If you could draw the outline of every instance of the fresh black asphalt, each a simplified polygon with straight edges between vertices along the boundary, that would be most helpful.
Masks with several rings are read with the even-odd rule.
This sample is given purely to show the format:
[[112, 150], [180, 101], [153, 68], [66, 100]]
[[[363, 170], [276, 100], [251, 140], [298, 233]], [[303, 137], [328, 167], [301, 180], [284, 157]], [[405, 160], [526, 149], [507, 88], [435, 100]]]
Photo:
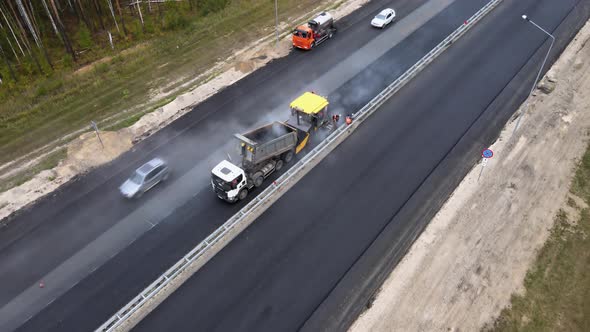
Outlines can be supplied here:
[[[309, 84], [340, 61], [378, 35], [380, 31], [371, 29], [366, 23], [377, 10], [392, 3], [402, 18], [426, 1], [375, 1], [338, 22], [339, 32], [338, 37], [313, 52], [294, 52], [286, 58], [274, 62], [202, 103], [193, 111], [138, 145], [134, 149], [111, 164], [91, 172], [25, 211], [12, 218], [0, 233], [0, 286], [0, 306], [5, 304], [29, 286], [34, 285], [46, 274], [126, 216], [148, 198], [158, 194], [158, 187], [138, 202], [128, 202], [120, 198], [116, 188], [133, 169], [154, 155], [163, 156], [172, 163], [175, 178], [181, 176], [198, 162], [203, 160], [223, 143], [231, 139], [231, 135], [242, 128], [248, 128], [271, 109], [283, 109], [286, 114], [288, 99], [283, 96], [293, 91], [309, 88]], [[123, 260], [128, 255], [128, 259], [137, 262], [144, 260], [133, 250], [136, 246], [144, 253], [157, 247], [162, 262], [147, 264], [151, 273], [122, 271], [108, 274], [109, 278], [101, 278], [101, 284], [118, 283], [117, 276], [130, 277], [124, 293], [117, 297], [106, 295], [104, 300], [114, 302], [104, 304], [104, 313], [95, 313], [95, 321], [88, 320], [89, 327], [105, 318], [150, 282], [159, 273], [239, 209], [240, 205], [230, 206], [218, 200], [206, 186], [201, 186], [194, 200], [187, 203], [163, 222], [163, 226], [155, 229], [118, 257]], [[65, 306], [80, 310], [79, 300]], [[407, 66], [418, 58], [407, 58]], [[59, 299], [51, 307], [58, 307]], [[170, 247], [166, 251], [162, 243]], [[203, 174], [205, 181], [209, 175]]]
[[[137, 146], [110, 165], [99, 169], [69, 185], [10, 220], [0, 233], [0, 285], [12, 285], [0, 292], [0, 307], [29, 286], [127, 215], [145, 201], [129, 202], [122, 200], [117, 191], [118, 185], [138, 166], [155, 155], [164, 157], [171, 162], [176, 177], [182, 175], [230, 139], [237, 128], [248, 128], [270, 110], [284, 108], [286, 114], [288, 104], [277, 91], [277, 86], [286, 92], [305, 88], [308, 83], [318, 77], [353, 51], [372, 39], [378, 32], [372, 31], [364, 25], [355, 24], [358, 19], [366, 20], [366, 15], [389, 1], [380, 1], [339, 23], [343, 34], [363, 36], [349, 39], [337, 38], [321, 46], [324, 53], [318, 52], [305, 53], [295, 52], [288, 57], [274, 62], [204, 102], [193, 111]], [[401, 14], [412, 10], [421, 3], [407, 0], [400, 2]], [[237, 211], [231, 208], [216, 204], [225, 211]], [[301, 66], [308, 64], [309, 69], [301, 73]], [[32, 267], [30, 261], [36, 261]]]
[[[387, 226], [393, 226], [396, 235], [388, 245], [403, 251], [407, 246], [407, 239], [420, 224], [396, 217], [424, 182], [447, 157], [451, 155], [463, 175], [471, 166], [486, 142], [464, 141], [469, 130], [480, 120], [488, 121], [491, 131], [481, 126], [483, 136], [490, 140], [492, 130], [497, 135], [500, 123], [504, 123], [527, 93], [530, 81], [539, 66], [537, 52], [544, 55], [544, 36], [529, 28], [519, 17], [525, 12], [552, 32], [570, 14], [578, 1], [530, 1], [505, 1], [502, 7], [451, 49], [398, 95], [386, 104], [353, 135], [277, 202], [252, 226], [242, 234], [136, 327], [137, 331], [185, 330], [197, 329], [208, 331], [238, 331], [343, 330], [354, 316], [338, 315], [361, 288], [353, 285], [363, 284], [362, 272], [358, 271], [357, 278], [349, 282], [350, 289], [337, 289], [356, 264], [363, 264], [359, 258], [375, 262], [377, 258], [365, 255], [369, 247]], [[562, 48], [572, 35], [572, 30], [588, 17], [588, 5], [584, 16], [573, 12], [575, 22], [569, 22], [557, 33]], [[452, 153], [460, 143], [472, 145], [473, 157], [462, 158]], [[364, 276], [370, 278], [377, 266], [364, 266]], [[448, 173], [438, 175], [458, 178], [447, 164]], [[431, 205], [426, 198], [412, 204]], [[494, 102], [503, 98], [505, 109]], [[532, 57], [538, 66], [528, 65]], [[388, 54], [381, 60], [387, 62]], [[333, 295], [340, 299], [330, 300]]]
[[[376, 237], [462, 135], [540, 46], [543, 37], [521, 27], [521, 21], [507, 17], [511, 11], [503, 9], [504, 17], [495, 14], [493, 22], [475, 30], [434, 65], [415, 82], [408, 87], [281, 200], [256, 223], [210, 263], [138, 328], [155, 330], [218, 329], [292, 329], [302, 326]], [[306, 82], [322, 74], [321, 67], [337, 62], [362, 45], [378, 32], [367, 29], [364, 21], [386, 2], [374, 3], [348, 18], [348, 27], [338, 38], [312, 53], [297, 53], [274, 63], [211, 99], [166, 130], [138, 146], [136, 151], [78, 181], [35, 208], [20, 215], [0, 236], [7, 239], [0, 253], [0, 261], [29, 246], [38, 249], [36, 267], [0, 272], [0, 282], [16, 286], [2, 293], [4, 303], [132, 210], [110, 191], [152, 150], [165, 155], [171, 139], [206, 142], [207, 122], [223, 123], [224, 117], [232, 117], [246, 128], [253, 123], [253, 115], [262, 107], [280, 107], [286, 102], [274, 93], [277, 85], [286, 90], [302, 88]], [[238, 208], [225, 205], [206, 190], [198, 193], [194, 200], [181, 207], [163, 222], [76, 286], [23, 326], [23, 330], [89, 330], [96, 327]], [[456, 27], [448, 22], [461, 21], [486, 1], [458, 1], [452, 7], [384, 56], [368, 70], [330, 96], [333, 105], [348, 109], [356, 109]], [[557, 26], [574, 0], [559, 3], [522, 1], [519, 5], [547, 27]], [[173, 151], [171, 157], [184, 161], [175, 165], [177, 174], [182, 174], [197, 160], [204, 159], [214, 146], [193, 144], [193, 151]], [[297, 66], [312, 62], [314, 70], [303, 80]], [[402, 13], [418, 6], [407, 2], [395, 6]], [[359, 93], [359, 83], [367, 91], [350, 101], [345, 97]], [[516, 6], [515, 1], [505, 1], [502, 8]], [[511, 108], [498, 115], [504, 121]], [[248, 108], [248, 114], [238, 114]]]
[[[118, 185], [139, 165], [154, 156], [162, 156], [171, 162], [175, 178], [184, 174], [198, 162], [204, 160], [224, 143], [231, 140], [234, 132], [251, 126], [271, 110], [278, 109], [288, 115], [288, 99], [283, 98], [283, 94], [307, 88], [309, 83], [320, 76], [349, 54], [379, 34], [362, 23], [379, 8], [386, 5], [392, 1], [377, 1], [338, 22], [340, 32], [338, 38], [322, 45], [318, 52], [295, 52], [284, 59], [276, 61], [208, 99], [193, 111], [138, 145], [134, 149], [111, 164], [96, 170], [72, 183], [31, 208], [13, 217], [0, 233], [0, 285], [11, 285], [0, 292], [0, 306], [28, 287], [142, 204], [146, 197], [140, 201], [125, 201], [117, 192]], [[202, 186], [202, 197], [187, 204], [193, 208], [215, 211], [215, 218], [199, 223], [199, 232], [195, 236], [207, 234], [239, 209], [240, 205], [230, 206], [213, 198], [207, 186]], [[401, 16], [417, 8], [423, 1], [395, 1]], [[154, 192], [146, 194], [148, 198], [157, 195], [157, 187]], [[308, 67], [304, 72], [300, 69], [304, 66]], [[202, 237], [194, 238], [197, 243]], [[208, 180], [208, 173], [202, 176]]]

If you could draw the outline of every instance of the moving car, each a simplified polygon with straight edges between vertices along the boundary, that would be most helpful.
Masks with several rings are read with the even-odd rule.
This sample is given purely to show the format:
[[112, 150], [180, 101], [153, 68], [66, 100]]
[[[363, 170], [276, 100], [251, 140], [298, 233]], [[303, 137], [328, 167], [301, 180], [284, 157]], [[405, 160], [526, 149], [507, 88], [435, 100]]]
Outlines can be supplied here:
[[384, 28], [394, 20], [396, 16], [396, 14], [394, 10], [390, 8], [389, 8], [382, 10], [382, 11], [374, 17], [370, 24], [374, 27], [380, 28]]
[[119, 188], [122, 195], [128, 198], [138, 198], [142, 196], [144, 192], [146, 192], [157, 184], [167, 179], [169, 175], [169, 167], [161, 158], [154, 158], [143, 165], [133, 172], [129, 179], [126, 180]]

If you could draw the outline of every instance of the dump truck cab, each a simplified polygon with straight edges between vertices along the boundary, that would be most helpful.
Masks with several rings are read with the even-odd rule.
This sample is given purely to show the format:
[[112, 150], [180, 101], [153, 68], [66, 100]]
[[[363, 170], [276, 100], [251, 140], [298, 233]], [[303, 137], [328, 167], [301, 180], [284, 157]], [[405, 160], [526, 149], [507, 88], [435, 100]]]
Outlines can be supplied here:
[[[244, 170], [226, 160], [224, 160], [214, 167], [212, 171], [212, 177], [211, 181], [213, 189], [219, 198], [232, 202], [238, 200], [240, 194], [247, 185], [247, 176]], [[245, 194], [241, 195], [245, 198]]]
[[331, 38], [336, 31], [333, 18], [329, 13], [324, 12], [320, 14], [306, 24], [298, 26], [293, 32], [292, 42], [293, 46], [305, 50], [309, 50], [327, 39]]
[[[285, 123], [276, 121], [272, 123], [241, 134], [235, 134], [234, 137], [238, 139], [241, 159], [240, 164], [235, 164], [230, 161], [224, 160], [212, 169], [211, 185], [218, 197], [228, 202], [233, 203], [245, 199], [249, 191], [256, 187], [260, 187], [265, 179], [269, 177], [273, 172], [282, 170], [283, 166], [291, 162], [295, 155], [307, 142], [307, 136], [300, 136], [300, 131]], [[300, 142], [301, 138], [305, 142]]]

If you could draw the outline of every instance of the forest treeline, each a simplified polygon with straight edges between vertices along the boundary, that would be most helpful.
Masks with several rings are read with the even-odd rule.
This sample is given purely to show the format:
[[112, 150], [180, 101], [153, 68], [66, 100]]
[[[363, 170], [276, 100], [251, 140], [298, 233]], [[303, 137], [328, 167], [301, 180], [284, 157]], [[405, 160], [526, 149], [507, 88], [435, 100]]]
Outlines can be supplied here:
[[112, 49], [120, 49], [158, 33], [185, 28], [193, 18], [222, 10], [231, 0], [67, 0], [0, 0], [0, 56], [2, 60], [0, 67], [0, 79], [2, 84], [25, 82], [40, 76], [48, 76], [55, 70], [74, 67], [96, 59]]

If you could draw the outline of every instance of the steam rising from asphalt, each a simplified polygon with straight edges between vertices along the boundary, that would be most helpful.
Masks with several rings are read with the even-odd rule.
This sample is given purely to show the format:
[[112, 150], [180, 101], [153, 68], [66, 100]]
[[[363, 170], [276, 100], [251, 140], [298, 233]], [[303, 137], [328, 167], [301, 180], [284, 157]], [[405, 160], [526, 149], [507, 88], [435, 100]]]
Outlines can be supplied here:
[[[208, 190], [211, 169], [219, 162], [229, 156], [234, 164], [240, 164], [238, 140], [233, 137], [233, 133], [243, 133], [258, 127], [277, 121], [286, 121], [290, 115], [289, 103], [305, 91], [313, 91], [328, 98], [330, 102], [330, 113], [344, 116], [355, 112], [400, 75], [431, 48], [428, 38], [420, 39], [419, 43], [405, 43], [403, 51], [405, 60], [401, 61], [397, 52], [390, 50], [397, 45], [391, 42], [385, 49], [382, 44], [370, 42], [350, 55], [337, 66], [332, 68], [312, 82], [295, 86], [294, 81], [287, 84], [278, 83], [273, 94], [256, 98], [245, 98], [239, 101], [229, 101], [225, 106], [235, 108], [228, 113], [244, 113], [217, 121], [212, 121], [213, 115], [206, 121], [202, 121], [180, 136], [173, 145], [169, 145], [161, 157], [169, 161], [172, 170], [178, 169], [181, 173], [173, 177], [173, 181], [185, 173], [194, 175], [194, 178], [186, 179], [194, 183], [196, 190]], [[377, 35], [373, 40], [389, 38], [386, 34], [393, 36], [396, 28], [394, 24], [389, 30], [384, 31], [370, 30]], [[253, 118], [249, 115], [254, 114], [253, 109], [259, 109], [263, 105], [277, 105], [265, 112], [263, 116]], [[425, 31], [426, 24], [419, 33], [432, 36], [440, 34], [441, 27], [434, 26], [432, 31]], [[163, 143], [181, 133], [173, 133], [166, 137], [161, 137]], [[178, 197], [179, 200], [187, 201], [191, 197]], [[375, 59], [376, 52], [384, 55]], [[195, 159], [199, 160], [195, 166]]]

